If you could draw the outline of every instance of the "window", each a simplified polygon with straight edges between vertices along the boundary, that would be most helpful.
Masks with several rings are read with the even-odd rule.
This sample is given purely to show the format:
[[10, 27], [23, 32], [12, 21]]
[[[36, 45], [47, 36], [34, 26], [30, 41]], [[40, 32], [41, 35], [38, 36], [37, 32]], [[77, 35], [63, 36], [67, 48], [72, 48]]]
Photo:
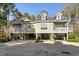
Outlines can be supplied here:
[[54, 23], [54, 27], [66, 27], [68, 25], [65, 23]]
[[28, 28], [31, 28], [30, 24], [29, 26], [28, 24]]
[[47, 29], [47, 25], [45, 24], [41, 24], [41, 29], [46, 30]]

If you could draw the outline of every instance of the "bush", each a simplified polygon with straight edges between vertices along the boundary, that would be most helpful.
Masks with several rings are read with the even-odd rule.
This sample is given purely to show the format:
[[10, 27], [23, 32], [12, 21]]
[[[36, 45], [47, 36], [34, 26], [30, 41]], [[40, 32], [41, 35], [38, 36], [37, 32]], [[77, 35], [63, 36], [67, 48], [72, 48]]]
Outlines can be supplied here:
[[56, 35], [54, 33], [52, 38], [55, 39], [56, 37]]
[[[68, 40], [70, 42], [79, 42], [79, 37], [73, 33], [69, 33]], [[76, 39], [76, 37], [77, 37], [77, 38]]]
[[10, 37], [5, 35], [7, 34], [3, 32], [0, 32], [0, 42], [6, 42], [10, 41]]
[[79, 39], [69, 39], [68, 42], [79, 42]]
[[0, 37], [0, 42], [8, 42], [8, 38], [6, 37]]
[[69, 33], [68, 39], [76, 39], [76, 35], [73, 33]]

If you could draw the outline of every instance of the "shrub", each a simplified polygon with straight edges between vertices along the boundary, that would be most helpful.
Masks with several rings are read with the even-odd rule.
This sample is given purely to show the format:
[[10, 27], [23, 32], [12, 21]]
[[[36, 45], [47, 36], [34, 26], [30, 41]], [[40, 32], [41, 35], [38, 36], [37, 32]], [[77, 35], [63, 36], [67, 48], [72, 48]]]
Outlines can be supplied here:
[[79, 42], [79, 39], [68, 39], [69, 42]]
[[57, 38], [56, 37], [55, 33], [54, 35], [53, 33], [53, 39]]
[[70, 42], [79, 42], [79, 37], [73, 33], [69, 33], [68, 40]]
[[76, 35], [73, 33], [69, 33], [68, 39], [76, 39]]
[[5, 35], [7, 34], [3, 32], [0, 32], [0, 42], [6, 42], [10, 41], [10, 37]]
[[8, 38], [6, 37], [0, 37], [0, 42], [8, 42]]

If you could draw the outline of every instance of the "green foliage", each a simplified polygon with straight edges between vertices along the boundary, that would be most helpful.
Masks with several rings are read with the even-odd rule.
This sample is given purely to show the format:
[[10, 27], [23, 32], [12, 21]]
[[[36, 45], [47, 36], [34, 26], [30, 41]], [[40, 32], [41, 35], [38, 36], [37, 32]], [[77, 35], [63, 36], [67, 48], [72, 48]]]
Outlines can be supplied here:
[[68, 39], [68, 42], [79, 42], [79, 38], [77, 39]]
[[56, 37], [55, 33], [54, 35], [53, 33], [53, 39], [57, 38]]
[[70, 16], [71, 23], [70, 21], [70, 24], [73, 25], [73, 31], [77, 36], [79, 33], [79, 26], [77, 22], [79, 19], [79, 4], [78, 3], [74, 4], [76, 3], [72, 3], [70, 4], [66, 4], [63, 12], [63, 16], [64, 16], [68, 17], [68, 20]]
[[0, 37], [0, 42], [8, 42], [9, 41], [7, 37]]
[[0, 32], [0, 42], [6, 42], [10, 41], [10, 39], [7, 35], [6, 37], [6, 33], [2, 32]]
[[23, 17], [30, 19], [31, 19], [30, 15], [29, 14], [25, 12], [23, 15]]
[[[71, 18], [71, 19], [75, 19], [75, 20], [78, 19], [79, 11], [78, 9], [79, 5], [77, 4], [72, 4], [74, 3], [70, 4], [66, 4], [65, 7], [63, 14], [63, 15]], [[72, 21], [73, 21], [73, 20], [72, 20]]]
[[7, 42], [12, 40], [10, 35], [9, 37], [8, 34], [4, 32], [1, 32], [0, 30], [0, 42]]
[[73, 33], [69, 33], [68, 39], [75, 39], [76, 37], [77, 36]]
[[31, 17], [31, 20], [35, 21], [36, 19], [36, 18], [33, 14]]
[[50, 34], [50, 40], [54, 40], [56, 36], [55, 34]]
[[69, 33], [68, 40], [70, 42], [79, 42], [79, 37], [73, 33]]
[[22, 17], [21, 11], [20, 13], [19, 11], [16, 7], [12, 12], [13, 12], [14, 20], [18, 20], [21, 16]]
[[10, 14], [11, 14], [15, 7], [15, 4], [13, 3], [0, 3], [0, 29], [2, 29], [2, 26], [7, 25], [7, 22], [8, 24]]

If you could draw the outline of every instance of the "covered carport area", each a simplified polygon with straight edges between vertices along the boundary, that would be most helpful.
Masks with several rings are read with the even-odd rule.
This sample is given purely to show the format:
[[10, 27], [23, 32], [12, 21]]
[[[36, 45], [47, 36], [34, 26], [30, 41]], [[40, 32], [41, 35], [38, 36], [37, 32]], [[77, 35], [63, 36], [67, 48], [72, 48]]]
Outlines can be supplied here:
[[27, 40], [35, 40], [36, 38], [35, 33], [25, 33], [24, 35], [24, 39]]
[[66, 33], [54, 33], [54, 37], [55, 36], [54, 40], [62, 40], [67, 41], [68, 38], [68, 34]]
[[35, 33], [11, 33], [10, 36], [11, 34], [11, 39], [14, 40], [32, 40], [36, 39]]
[[50, 34], [48, 33], [41, 33], [40, 35], [42, 40], [49, 40], [50, 38]]
[[36, 39], [40, 38], [38, 39], [42, 40], [49, 40], [50, 38], [50, 33], [36, 33]]

